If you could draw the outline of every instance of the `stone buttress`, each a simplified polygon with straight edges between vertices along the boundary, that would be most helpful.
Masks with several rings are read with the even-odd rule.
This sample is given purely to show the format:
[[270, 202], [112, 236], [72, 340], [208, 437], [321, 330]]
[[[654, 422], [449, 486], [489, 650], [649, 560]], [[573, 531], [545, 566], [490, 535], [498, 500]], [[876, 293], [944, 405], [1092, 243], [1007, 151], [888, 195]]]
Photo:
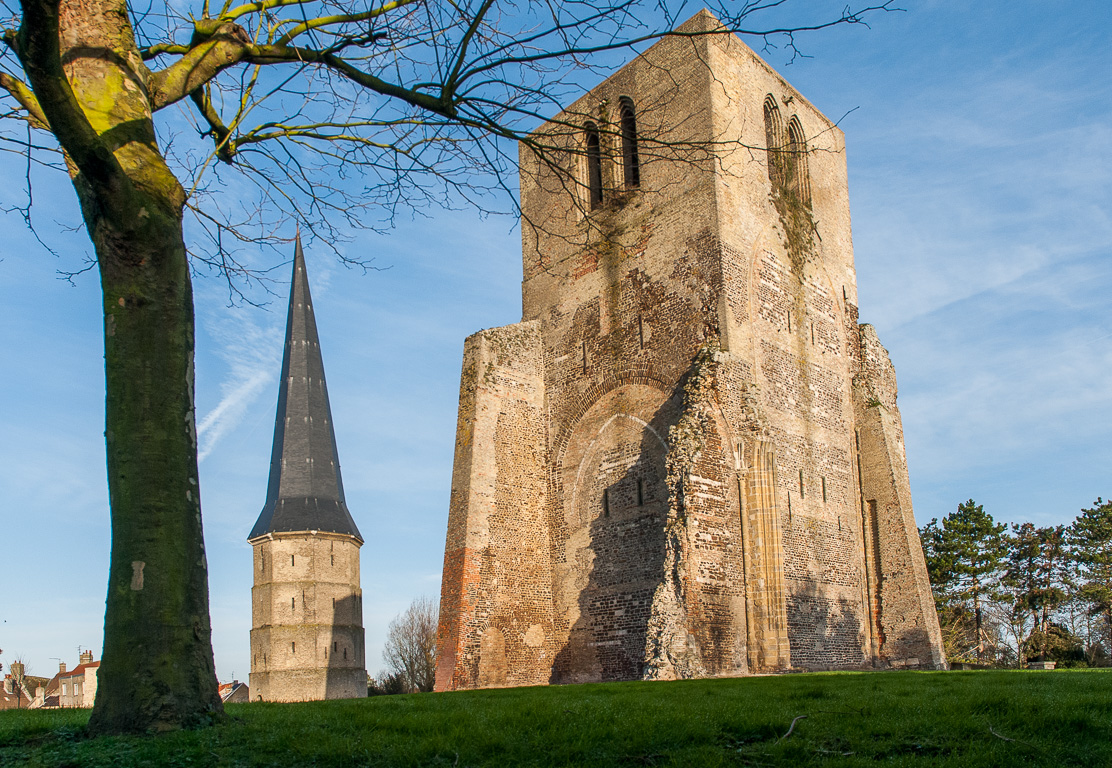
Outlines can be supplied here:
[[254, 700], [291, 701], [365, 697], [368, 693], [358, 551], [364, 542], [346, 506], [311, 295], [299, 236], [296, 247], [267, 500], [249, 538], [254, 550], [253, 570], [250, 691]]
[[[858, 324], [843, 133], [733, 35], [708, 34], [665, 38], [537, 131], [532, 140], [548, 147], [547, 163], [522, 145], [523, 322], [474, 334], [465, 345], [442, 593], [437, 688], [445, 689], [624, 679], [667, 679], [784, 670], [944, 666], [939, 630], [912, 511], [893, 367], [871, 327]], [[684, 26], [691, 33], [718, 29], [714, 17], [702, 11]]]

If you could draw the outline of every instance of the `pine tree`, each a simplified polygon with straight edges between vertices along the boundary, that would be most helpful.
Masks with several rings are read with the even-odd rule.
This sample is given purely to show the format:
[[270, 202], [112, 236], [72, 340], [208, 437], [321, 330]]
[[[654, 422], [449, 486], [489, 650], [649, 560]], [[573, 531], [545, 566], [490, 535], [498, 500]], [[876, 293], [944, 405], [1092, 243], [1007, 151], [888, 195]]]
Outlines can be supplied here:
[[1007, 525], [995, 523], [991, 515], [970, 498], [942, 520], [940, 528], [934, 519], [923, 530], [924, 546], [931, 578], [942, 604], [953, 614], [972, 613], [978, 662], [984, 661], [985, 636], [983, 616], [984, 603], [997, 595], [1006, 548], [1004, 533]]
[[1088, 603], [1091, 614], [1103, 618], [1108, 633], [1106, 650], [1112, 655], [1112, 500], [1105, 502], [1099, 496], [1091, 509], [1084, 509], [1070, 527], [1067, 534], [1072, 558], [1077, 565], [1080, 597]]
[[1069, 562], [1067, 556], [1065, 526], [1037, 527], [1030, 523], [1012, 524], [1011, 535], [1006, 538], [1007, 559], [1003, 582], [1011, 594], [1013, 612], [1017, 614], [1030, 614], [1032, 630], [1019, 649], [1022, 662], [1027, 650], [1033, 651], [1039, 659], [1045, 659], [1051, 635], [1051, 619], [1053, 612], [1069, 598], [1067, 587]]

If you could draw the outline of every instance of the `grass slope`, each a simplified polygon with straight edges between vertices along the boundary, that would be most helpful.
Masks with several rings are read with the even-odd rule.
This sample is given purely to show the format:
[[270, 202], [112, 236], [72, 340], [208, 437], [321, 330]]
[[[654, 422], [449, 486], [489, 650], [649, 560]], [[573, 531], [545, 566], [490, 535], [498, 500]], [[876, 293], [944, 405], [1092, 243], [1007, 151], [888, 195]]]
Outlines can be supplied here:
[[959, 766], [1112, 766], [1112, 671], [978, 671], [942, 673], [918, 672], [836, 673], [654, 683], [639, 682], [426, 694], [298, 704], [253, 704], [228, 706], [229, 721], [209, 729], [151, 737], [83, 738], [88, 711], [0, 711], [0, 765], [126, 768], [133, 766], [770, 766], [828, 765]]

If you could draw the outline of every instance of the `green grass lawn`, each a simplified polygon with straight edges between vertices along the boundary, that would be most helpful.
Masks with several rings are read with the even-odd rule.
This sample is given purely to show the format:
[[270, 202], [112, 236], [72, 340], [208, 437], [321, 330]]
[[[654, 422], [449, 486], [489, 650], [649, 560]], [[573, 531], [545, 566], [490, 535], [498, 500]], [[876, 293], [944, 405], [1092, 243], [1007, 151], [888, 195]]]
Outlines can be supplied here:
[[133, 766], [638, 766], [798, 765], [1019, 766], [1023, 765], [1112, 767], [1112, 671], [1009, 671], [833, 673], [655, 683], [640, 682], [426, 694], [298, 704], [252, 704], [228, 706], [228, 722], [210, 729], [148, 737], [86, 739], [82, 733], [89, 711], [0, 711], [0, 765], [126, 768]]

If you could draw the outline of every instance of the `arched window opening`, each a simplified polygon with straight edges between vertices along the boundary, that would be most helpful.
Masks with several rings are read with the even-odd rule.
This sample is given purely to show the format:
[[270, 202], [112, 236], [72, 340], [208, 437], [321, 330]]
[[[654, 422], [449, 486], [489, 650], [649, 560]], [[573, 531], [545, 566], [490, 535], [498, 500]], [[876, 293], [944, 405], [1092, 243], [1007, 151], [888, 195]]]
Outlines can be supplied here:
[[633, 102], [627, 97], [621, 97], [619, 101], [620, 107], [620, 124], [623, 164], [624, 180], [626, 188], [636, 188], [640, 186], [640, 167], [636, 121]]
[[805, 137], [801, 126], [797, 118], [793, 116], [788, 127], [788, 150], [785, 154], [788, 162], [785, 171], [785, 185], [787, 192], [805, 205], [811, 206], [811, 194], [808, 164], [808, 152]]
[[764, 113], [766, 151], [767, 159], [767, 173], [774, 190], [780, 189], [783, 184], [783, 153], [785, 142], [783, 125], [777, 103], [773, 95], [768, 95], [765, 100], [763, 109]]
[[597, 209], [602, 205], [603, 199], [600, 138], [598, 127], [593, 123], [587, 123], [585, 127], [587, 170], [587, 179], [591, 209]]

